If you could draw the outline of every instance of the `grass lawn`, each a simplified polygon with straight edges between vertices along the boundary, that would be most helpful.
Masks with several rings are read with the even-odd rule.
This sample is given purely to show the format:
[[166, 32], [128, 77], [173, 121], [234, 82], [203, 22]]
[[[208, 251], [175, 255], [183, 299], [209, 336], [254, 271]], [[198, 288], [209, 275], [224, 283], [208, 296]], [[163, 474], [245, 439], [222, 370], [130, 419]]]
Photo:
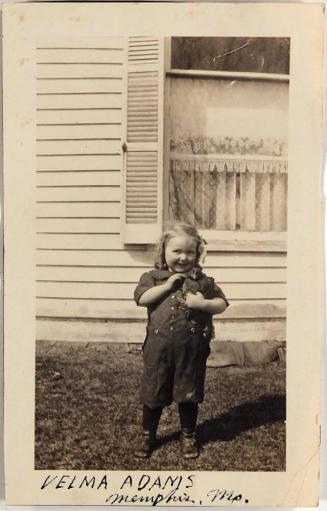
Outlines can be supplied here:
[[36, 357], [36, 419], [35, 442], [35, 469], [52, 470], [199, 470], [234, 471], [285, 471], [285, 365], [278, 362], [258, 367], [207, 368], [205, 401], [200, 406], [197, 430], [201, 446], [201, 456], [195, 460], [184, 460], [180, 458], [178, 437], [179, 427], [178, 413], [175, 404], [164, 410], [158, 431], [160, 439], [158, 448], [148, 460], [141, 461], [133, 458], [133, 446], [137, 444], [141, 430], [141, 407], [138, 396], [138, 390], [142, 364], [141, 353], [122, 344], [94, 343], [58, 343], [38, 342]]

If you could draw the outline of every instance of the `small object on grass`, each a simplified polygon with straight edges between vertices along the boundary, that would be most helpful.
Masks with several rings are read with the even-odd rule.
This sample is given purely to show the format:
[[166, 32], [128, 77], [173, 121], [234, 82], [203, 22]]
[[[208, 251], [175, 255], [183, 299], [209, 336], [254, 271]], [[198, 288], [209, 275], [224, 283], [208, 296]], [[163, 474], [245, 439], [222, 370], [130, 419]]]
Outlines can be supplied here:
[[207, 367], [223, 367], [231, 365], [248, 366], [253, 366], [265, 364], [272, 362], [278, 358], [282, 361], [281, 357], [285, 357], [286, 350], [283, 346], [285, 343], [281, 341], [246, 341], [242, 342], [236, 341], [222, 341], [217, 343], [216, 347], [212, 351], [207, 363]]
[[127, 346], [127, 353], [138, 353], [142, 351], [142, 346], [140, 344], [134, 343], [128, 343]]
[[141, 439], [139, 446], [135, 449], [134, 454], [135, 458], [146, 458], [150, 457], [154, 449], [156, 442], [156, 435], [150, 431], [144, 430], [143, 431]]
[[193, 459], [198, 457], [199, 455], [199, 451], [198, 449], [196, 436], [194, 431], [187, 429], [183, 429], [181, 430], [180, 441], [181, 451], [183, 458], [188, 459]]

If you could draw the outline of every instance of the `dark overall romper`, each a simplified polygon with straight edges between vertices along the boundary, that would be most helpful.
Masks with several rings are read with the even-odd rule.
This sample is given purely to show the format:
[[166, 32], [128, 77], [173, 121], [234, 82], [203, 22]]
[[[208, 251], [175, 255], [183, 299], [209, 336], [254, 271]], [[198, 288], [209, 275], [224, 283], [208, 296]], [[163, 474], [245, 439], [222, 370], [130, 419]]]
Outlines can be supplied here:
[[[179, 403], [187, 401], [198, 403], [203, 401], [206, 361], [210, 351], [210, 342], [213, 330], [211, 313], [192, 310], [187, 307], [183, 299], [182, 289], [178, 288], [166, 295], [160, 300], [148, 308], [148, 318], [147, 333], [143, 348], [144, 367], [141, 385], [141, 401], [151, 409], [167, 406], [173, 401]], [[142, 275], [139, 283], [134, 292], [136, 304], [144, 292], [154, 286], [163, 284], [173, 273], [167, 270], [153, 270]], [[197, 288], [206, 299], [222, 298], [228, 306], [228, 302], [221, 289], [217, 286], [212, 278], [208, 277], [199, 271], [196, 277]]]

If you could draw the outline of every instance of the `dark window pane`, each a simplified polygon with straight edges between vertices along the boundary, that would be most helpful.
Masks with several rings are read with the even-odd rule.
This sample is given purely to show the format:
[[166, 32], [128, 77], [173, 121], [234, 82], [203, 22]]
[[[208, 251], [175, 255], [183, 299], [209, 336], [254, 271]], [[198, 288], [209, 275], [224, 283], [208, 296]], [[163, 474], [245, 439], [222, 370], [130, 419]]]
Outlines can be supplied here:
[[226, 71], [266, 73], [289, 74], [289, 62], [290, 38], [267, 38], [263, 37], [259, 38], [241, 37], [172, 37], [171, 67], [174, 69], [195, 70]]

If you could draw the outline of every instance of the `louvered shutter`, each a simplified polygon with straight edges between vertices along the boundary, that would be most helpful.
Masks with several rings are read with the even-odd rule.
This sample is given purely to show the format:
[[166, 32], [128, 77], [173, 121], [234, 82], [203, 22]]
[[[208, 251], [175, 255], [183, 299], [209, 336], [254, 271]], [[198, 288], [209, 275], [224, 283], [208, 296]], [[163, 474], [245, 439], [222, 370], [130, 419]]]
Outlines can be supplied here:
[[128, 57], [126, 79], [126, 132], [123, 161], [124, 174], [123, 205], [123, 220], [122, 233], [124, 243], [155, 243], [160, 235], [162, 223], [162, 179], [163, 157], [163, 89], [164, 77], [163, 40], [152, 37], [129, 37], [127, 52]]

